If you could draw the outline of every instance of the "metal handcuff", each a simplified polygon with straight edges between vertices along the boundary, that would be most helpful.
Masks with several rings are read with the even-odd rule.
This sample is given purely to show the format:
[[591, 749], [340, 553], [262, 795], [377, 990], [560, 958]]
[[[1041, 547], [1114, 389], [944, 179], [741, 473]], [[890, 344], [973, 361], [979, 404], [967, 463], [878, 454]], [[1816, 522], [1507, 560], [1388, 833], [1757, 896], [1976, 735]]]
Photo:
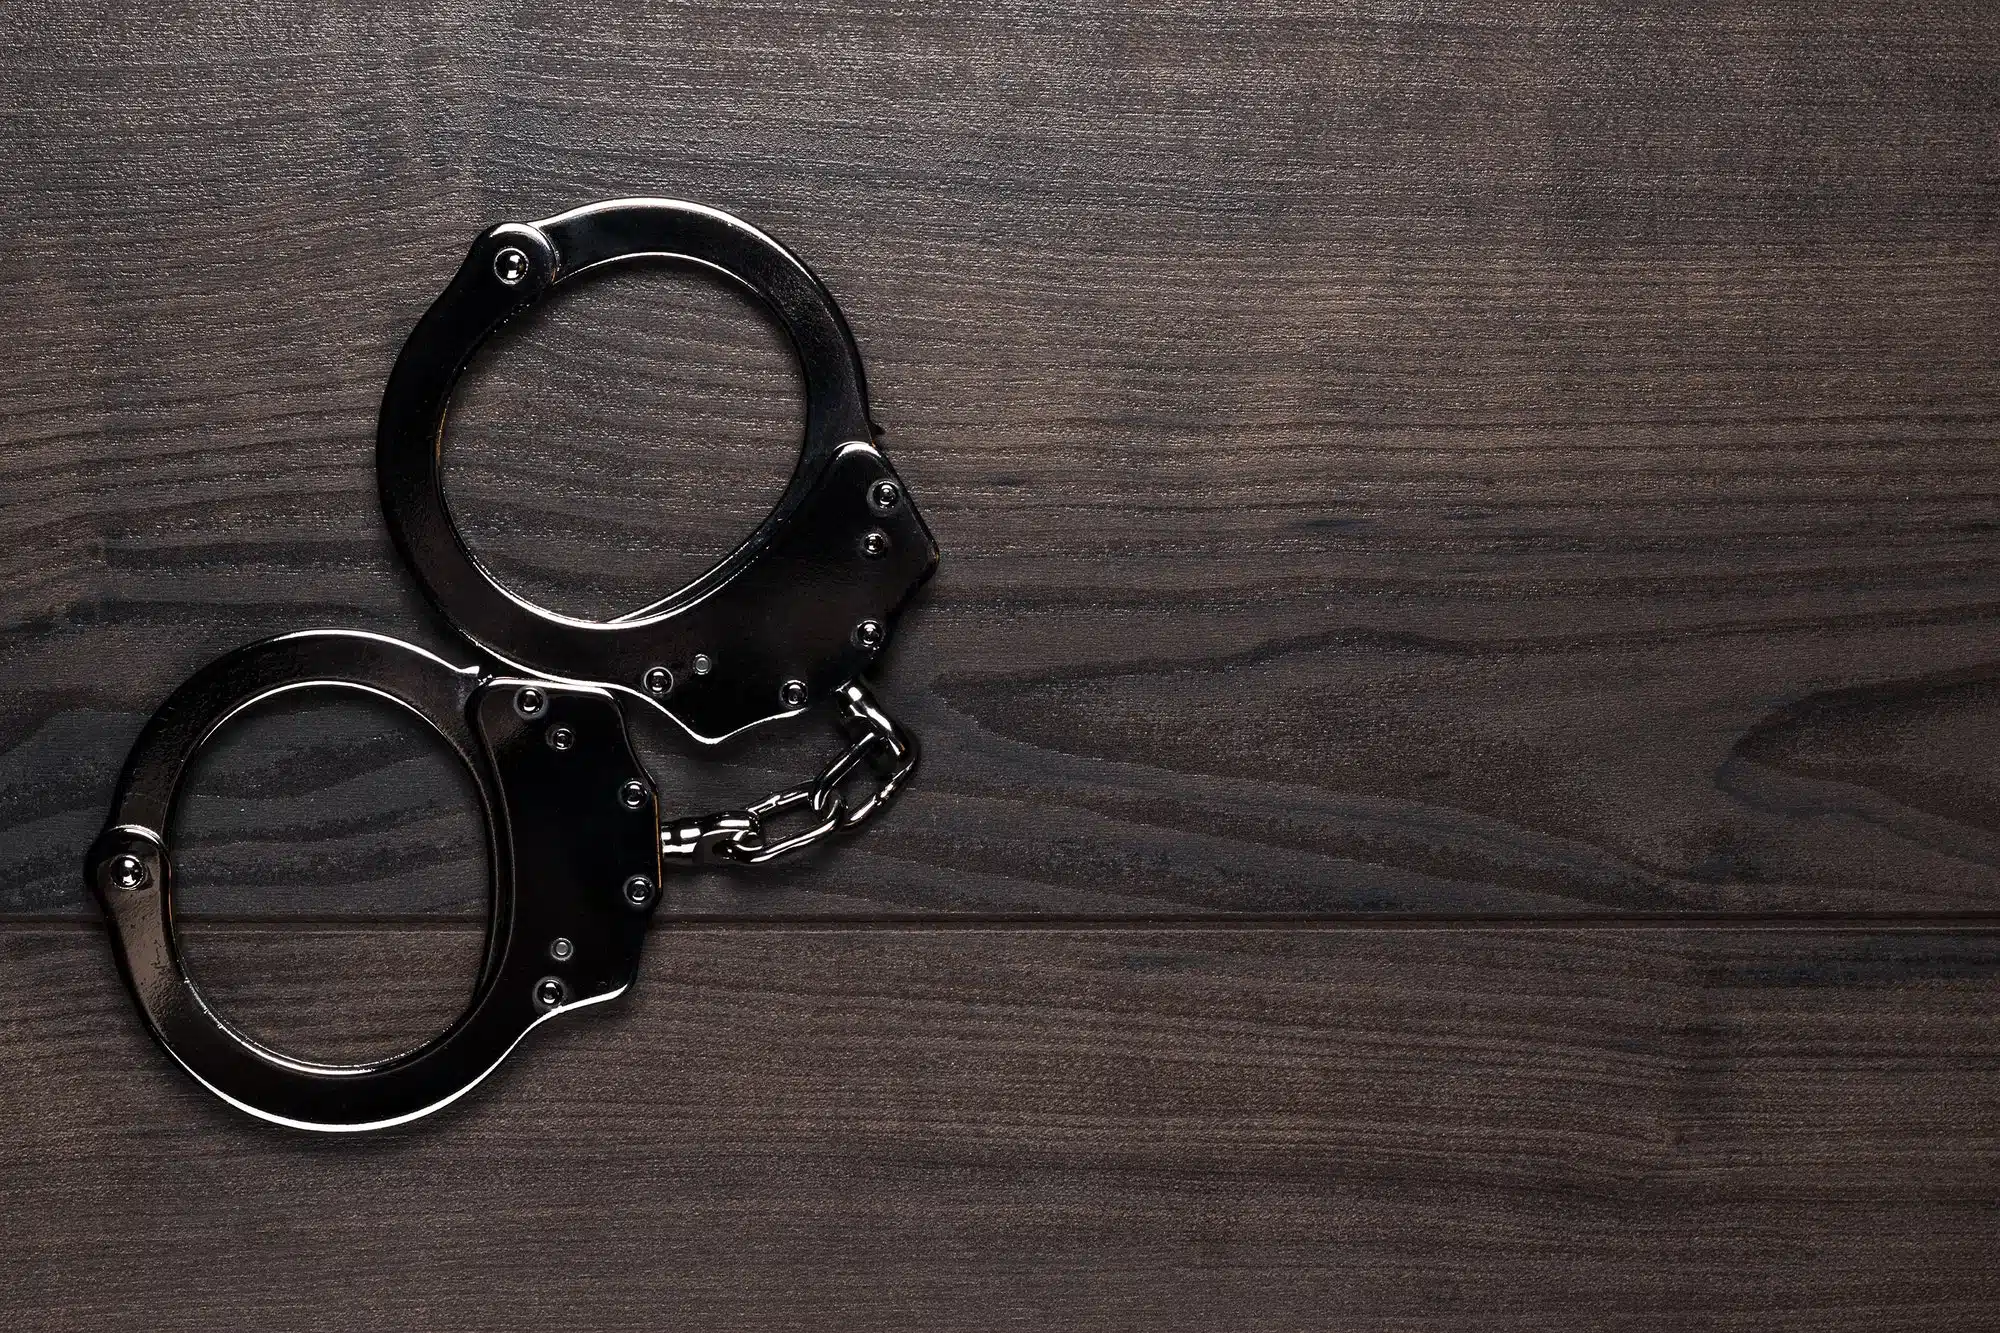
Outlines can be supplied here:
[[[86, 856], [85, 877], [105, 908], [116, 956], [153, 1036], [190, 1075], [229, 1103], [263, 1119], [310, 1130], [356, 1131], [402, 1124], [453, 1102], [487, 1075], [530, 1029], [555, 1015], [615, 998], [632, 984], [664, 872], [676, 866], [761, 863], [860, 824], [886, 807], [917, 767], [917, 745], [874, 701], [860, 676], [886, 646], [895, 615], [937, 564], [934, 539], [876, 442], [857, 348], [832, 296], [804, 264], [776, 241], [735, 217], [683, 201], [626, 198], [486, 230], [404, 344], [385, 388], [376, 457], [384, 516], [397, 548], [438, 612], [477, 650], [475, 665], [457, 666], [406, 642], [368, 633], [318, 629], [239, 648], [202, 669], [172, 694], [143, 729], [121, 775], [106, 827]], [[598, 266], [644, 258], [694, 262], [727, 276], [764, 302], [787, 332], [804, 373], [807, 413], [799, 462], [772, 512], [712, 569], [667, 598], [607, 623], [577, 620], [528, 604], [500, 586], [459, 536], [441, 489], [441, 451], [450, 393], [474, 353], [501, 326]], [[188, 762], [231, 717], [287, 691], [328, 686], [355, 689], [403, 705], [440, 734], [472, 774], [485, 826], [491, 903], [484, 960], [470, 1005], [444, 1032], [405, 1054], [354, 1066], [295, 1059], [261, 1045], [214, 1012], [188, 978], [176, 936], [169, 820]], [[830, 701], [852, 742], [815, 779], [742, 810], [662, 821], [651, 781], [628, 742], [624, 709], [655, 708], [707, 745]], [[866, 767], [875, 770], [872, 793], [851, 801], [846, 785]], [[765, 821], [788, 811], [808, 827], [782, 838]]]

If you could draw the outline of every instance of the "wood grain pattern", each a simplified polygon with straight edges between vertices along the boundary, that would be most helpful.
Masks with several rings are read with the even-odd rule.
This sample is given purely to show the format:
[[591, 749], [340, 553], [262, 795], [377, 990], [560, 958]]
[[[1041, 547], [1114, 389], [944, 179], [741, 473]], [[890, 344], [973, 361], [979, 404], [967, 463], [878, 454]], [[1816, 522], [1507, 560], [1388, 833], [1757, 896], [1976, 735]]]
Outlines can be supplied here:
[[[373, 409], [394, 348], [480, 225], [625, 191], [666, 191], [742, 211], [797, 247], [830, 282], [859, 333], [890, 446], [943, 539], [945, 571], [889, 664], [885, 690], [930, 743], [931, 767], [905, 809], [857, 848], [772, 879], [690, 882], [673, 905], [690, 914], [1996, 911], [2000, 804], [1959, 776], [1991, 754], [1994, 709], [1951, 683], [1995, 670], [1996, 311], [2000, 311], [2000, 14], [1982, 5], [1399, 6], [877, 7], [700, 4], [652, 15], [613, 6], [134, 6], [106, 1], [20, 8], [1, 18], [0, 248], [15, 286], [0, 321], [14, 363], [0, 419], [0, 905], [19, 913], [87, 912], [75, 871], [126, 744], [168, 688], [213, 654], [253, 637], [318, 623], [364, 626], [451, 648], [387, 550], [369, 473]], [[556, 602], [605, 610], [644, 601], [730, 542], [786, 469], [797, 405], [771, 330], [711, 292], [639, 279], [588, 292], [503, 347], [470, 388], [453, 435], [454, 485], [474, 540], [511, 582]], [[478, 910], [435, 809], [398, 801], [415, 771], [361, 734], [339, 785], [301, 785], [254, 848], [211, 829], [218, 871], [196, 894], [215, 913]], [[668, 789], [701, 809], [794, 779], [821, 738], [788, 737], [709, 761], [657, 746]], [[1852, 729], [1771, 738], [1814, 700], [1840, 700]], [[368, 866], [423, 843], [395, 887]], [[363, 811], [379, 845], [343, 845]]]
[[[9, 1328], [584, 1328], [857, 1328], [1966, 1329], [1994, 1326], [2000, 1090], [2000, 935], [1795, 930], [699, 930], [663, 933], [630, 1000], [549, 1030], [443, 1118], [375, 1137], [301, 1137], [252, 1123], [195, 1088], [141, 1034], [95, 927], [0, 928], [0, 970], [14, 983], [0, 1025], [0, 1180], [8, 1228]], [[221, 996], [264, 1017], [288, 1046], [382, 1042], [405, 1001], [445, 990], [421, 964], [447, 929], [236, 929], [285, 962], [260, 989]], [[336, 1018], [303, 980], [332, 955], [361, 987]]]
[[[58, 0], [0, 9], [0, 341], [0, 978], [0, 1327], [35, 1328], [1999, 1329], [2000, 787], [2000, 615], [2000, 8], [1973, 3], [1403, 4], [568, 4]], [[315, 624], [373, 628], [463, 656], [394, 561], [375, 506], [372, 421], [394, 350], [482, 225], [641, 191], [737, 210], [798, 249], [836, 292], [860, 339], [887, 445], [945, 546], [942, 576], [898, 633], [881, 692], [927, 743], [922, 781], [867, 837], [775, 874], [675, 881], [634, 995], [540, 1035], [468, 1102], [420, 1126], [350, 1141], [278, 1133], [234, 1114], [179, 1075], [139, 1030], [77, 876], [127, 745], [167, 691], [219, 651]], [[655, 270], [594, 282], [509, 334], [473, 368], [454, 407], [447, 484], [469, 540], [511, 586], [558, 608], [610, 615], [685, 581], [750, 525], [791, 465], [798, 379], [769, 323], [712, 284]], [[190, 968], [221, 1009], [285, 1050], [353, 1060], [421, 1040], [462, 1004], [479, 955], [484, 863], [463, 777], [389, 711], [297, 699], [225, 733], [175, 823]], [[811, 771], [831, 736], [797, 727], [703, 756], [650, 726], [637, 737], [672, 806], [741, 803]]]

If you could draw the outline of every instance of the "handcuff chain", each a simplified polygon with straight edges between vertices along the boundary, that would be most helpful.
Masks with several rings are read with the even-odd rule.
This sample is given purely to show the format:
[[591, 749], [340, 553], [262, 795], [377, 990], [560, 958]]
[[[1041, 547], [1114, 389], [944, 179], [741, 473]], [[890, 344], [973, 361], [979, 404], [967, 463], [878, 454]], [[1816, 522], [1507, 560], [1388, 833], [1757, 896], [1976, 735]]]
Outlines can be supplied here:
[[[834, 834], [858, 828], [888, 807], [918, 766], [919, 754], [915, 740], [881, 708], [865, 685], [856, 679], [841, 686], [835, 693], [841, 724], [853, 740], [809, 781], [774, 793], [744, 809], [673, 821], [662, 828], [663, 864], [698, 865], [719, 862], [758, 866], [802, 850]], [[817, 822], [797, 833], [767, 842], [765, 819], [802, 806], [809, 808]], [[850, 807], [842, 787], [864, 763], [873, 761], [884, 769], [877, 787], [866, 799]]]

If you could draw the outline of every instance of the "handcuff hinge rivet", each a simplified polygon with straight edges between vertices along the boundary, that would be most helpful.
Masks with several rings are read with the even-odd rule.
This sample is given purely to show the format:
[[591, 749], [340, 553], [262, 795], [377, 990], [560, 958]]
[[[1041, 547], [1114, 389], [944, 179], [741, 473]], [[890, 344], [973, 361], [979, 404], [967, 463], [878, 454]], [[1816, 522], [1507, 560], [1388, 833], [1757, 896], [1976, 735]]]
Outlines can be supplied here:
[[705, 653], [697, 653], [692, 660], [692, 671], [699, 676], [706, 676], [713, 670], [713, 659]]
[[547, 699], [542, 690], [534, 687], [525, 687], [516, 692], [514, 704], [516, 710], [523, 718], [532, 718], [540, 715], [546, 709]]
[[537, 982], [534, 989], [534, 997], [537, 1007], [545, 1011], [552, 1010], [562, 1004], [566, 997], [566, 990], [561, 980], [553, 977], [546, 977]]
[[530, 265], [527, 253], [516, 247], [509, 246], [496, 253], [493, 267], [496, 278], [502, 283], [509, 286], [517, 285], [529, 272]]
[[112, 858], [109, 868], [111, 882], [119, 889], [129, 891], [144, 887], [150, 879], [150, 873], [145, 863], [138, 857], [128, 853]]
[[654, 894], [654, 885], [646, 875], [634, 875], [626, 880], [623, 887], [624, 897], [631, 906], [641, 908], [648, 906], [652, 901]]
[[656, 697], [664, 697], [671, 693], [674, 683], [672, 671], [663, 666], [655, 666], [646, 670], [642, 677], [642, 683], [646, 692]]
[[901, 498], [901, 490], [897, 482], [885, 478], [873, 483], [868, 492], [869, 505], [876, 513], [886, 513], [894, 509]]
[[575, 739], [573, 731], [565, 726], [554, 726], [547, 731], [547, 742], [552, 749], [561, 752], [566, 752], [573, 747]]
[[568, 937], [558, 937], [550, 943], [548, 952], [552, 959], [561, 962], [570, 960], [574, 955], [574, 944]]
[[621, 803], [628, 809], [640, 809], [646, 802], [649, 792], [645, 783], [635, 779], [626, 781], [620, 788]]
[[886, 532], [879, 529], [869, 531], [864, 537], [861, 546], [862, 553], [869, 558], [879, 558], [887, 554], [891, 546], [891, 540]]
[[852, 637], [855, 644], [863, 649], [872, 651], [880, 648], [886, 640], [886, 630], [879, 620], [869, 619], [860, 622], [855, 626]]
[[806, 703], [808, 696], [808, 688], [805, 682], [798, 678], [785, 681], [780, 690], [780, 701], [786, 708], [798, 708]]

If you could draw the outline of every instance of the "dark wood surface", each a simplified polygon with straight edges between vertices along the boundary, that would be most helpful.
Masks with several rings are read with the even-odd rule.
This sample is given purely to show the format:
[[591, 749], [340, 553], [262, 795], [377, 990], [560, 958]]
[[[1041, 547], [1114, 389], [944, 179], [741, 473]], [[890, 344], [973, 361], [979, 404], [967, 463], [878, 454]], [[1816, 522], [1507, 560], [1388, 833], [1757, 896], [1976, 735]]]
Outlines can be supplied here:
[[[2000, 926], [2000, 133], [2000, 9], [1984, 4], [1318, 5], [322, 4], [59, 2], [0, 9], [0, 343], [0, 978], [0, 1325], [11, 1327], [1997, 1328], [1996, 926]], [[626, 192], [686, 196], [749, 216], [815, 265], [855, 327], [888, 446], [945, 548], [941, 575], [899, 632], [880, 690], [928, 747], [918, 786], [865, 838], [774, 874], [676, 881], [633, 1001], [551, 1031], [449, 1115], [365, 1141], [298, 1138], [240, 1120], [172, 1071], [121, 994], [78, 870], [136, 730], [175, 683], [228, 647], [310, 625], [372, 628], [465, 657], [393, 559], [374, 500], [373, 415], [395, 349], [481, 227]], [[665, 269], [593, 282], [501, 340], [462, 386], [449, 437], [448, 489], [469, 540], [514, 589], [564, 611], [614, 615], [690, 579], [757, 519], [789, 469], [800, 417], [796, 372], [770, 324], [713, 282]], [[416, 1040], [451, 1017], [477, 966], [484, 869], [465, 780], [402, 719], [357, 703], [304, 700], [234, 727], [205, 758], [175, 825], [191, 966], [225, 1011], [289, 1050], [353, 1057]], [[808, 726], [705, 755], [648, 726], [638, 741], [677, 808], [715, 809], [803, 778], [832, 740]]]
[[[340, 7], [283, 21], [243, 7], [23, 8], [10, 23], [0, 199], [11, 282], [0, 569], [0, 898], [19, 912], [86, 911], [76, 863], [141, 718], [200, 662], [249, 638], [315, 624], [368, 626], [453, 649], [388, 552], [370, 475], [374, 408], [395, 348], [481, 226], [619, 192], [671, 192], [744, 212], [816, 264], [858, 330], [888, 443], [942, 539], [944, 570], [885, 673], [884, 692], [929, 741], [931, 766], [906, 808], [865, 844], [794, 875], [683, 884], [670, 905], [687, 912], [1057, 914], [2000, 910], [2000, 805], [1982, 771], [2000, 720], [1978, 682], [2000, 667], [1995, 605], [2000, 16], [1989, 6], [1658, 6], [1624, 20], [1536, 6], [1400, 15], [1315, 6], [916, 11], [716, 5], [656, 17], [521, 6]], [[772, 331], [725, 292], [659, 278], [601, 282], [500, 348], [470, 386], [452, 435], [453, 489], [472, 541], [521, 590], [575, 611], [613, 613], [679, 583], [746, 529], [790, 464], [796, 386]], [[192, 905], [219, 913], [478, 910], [470, 835], [408, 797], [410, 746], [378, 747], [365, 730], [322, 764], [296, 752], [249, 848], [222, 821], [189, 830], [223, 844]], [[700, 763], [660, 737], [662, 781], [699, 809], [802, 777], [818, 735]], [[315, 845], [379, 838], [364, 894]], [[1787, 724], [1798, 707], [1846, 709], [1842, 726]]]
[[[2000, 1041], [1992, 1015], [2000, 936], [1793, 930], [910, 930], [717, 927], [659, 934], [630, 1003], [540, 1034], [472, 1098], [428, 1123], [378, 1136], [306, 1138], [254, 1123], [165, 1071], [129, 1014], [96, 928], [56, 923], [0, 932], [0, 959], [16, 990], [0, 1020], [0, 1058], [33, 1074], [0, 1082], [0, 1187], [8, 1228], [9, 1328], [1016, 1328], [1135, 1329], [1516, 1328], [1970, 1329], [1995, 1327]], [[291, 1015], [271, 1031], [300, 1048], [351, 1053], [403, 1035], [399, 1014], [442, 930], [239, 927], [274, 964], [265, 984], [222, 994], [253, 1012]], [[305, 978], [335, 951], [356, 990], [335, 1018]]]

